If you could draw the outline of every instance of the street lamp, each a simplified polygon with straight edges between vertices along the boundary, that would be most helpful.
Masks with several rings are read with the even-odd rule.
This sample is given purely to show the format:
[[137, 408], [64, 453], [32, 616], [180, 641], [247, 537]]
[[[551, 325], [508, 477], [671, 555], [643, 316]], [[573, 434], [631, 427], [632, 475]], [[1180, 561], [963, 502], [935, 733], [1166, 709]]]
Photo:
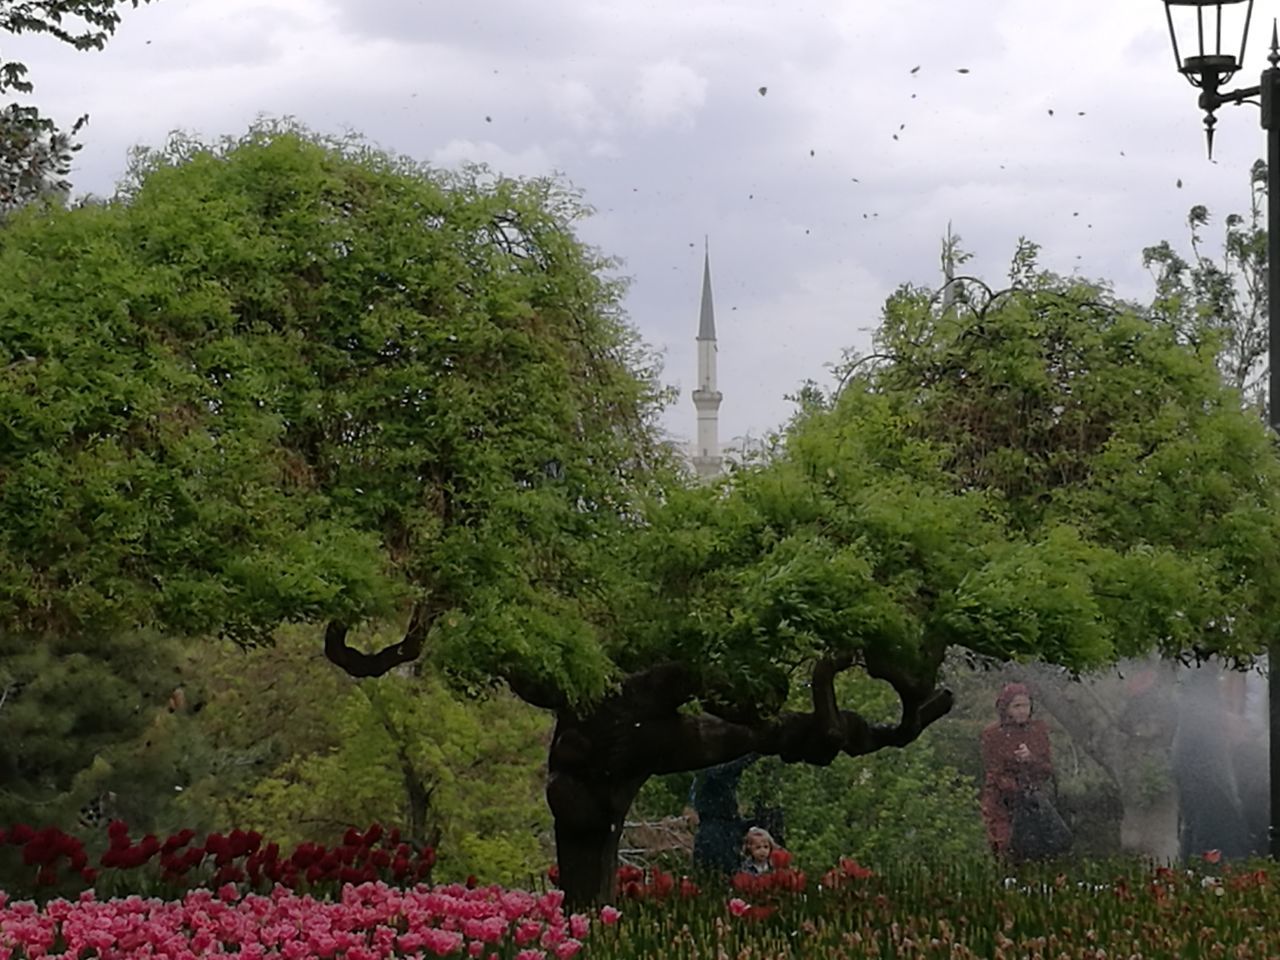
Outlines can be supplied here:
[[[1263, 70], [1259, 85], [1225, 92], [1220, 90], [1242, 66], [1254, 0], [1164, 0], [1177, 69], [1201, 91], [1197, 102], [1205, 114], [1206, 135], [1211, 158], [1216, 109], [1228, 103], [1259, 102], [1262, 126], [1267, 132], [1268, 266], [1269, 381], [1268, 420], [1274, 433], [1280, 438], [1280, 321], [1280, 229], [1280, 40], [1274, 19], [1268, 69]], [[1268, 649], [1270, 825], [1269, 852], [1272, 859], [1280, 860], [1280, 640], [1273, 640]], [[1233, 53], [1235, 35], [1240, 37], [1239, 54]], [[1184, 58], [1180, 50], [1194, 51]]]

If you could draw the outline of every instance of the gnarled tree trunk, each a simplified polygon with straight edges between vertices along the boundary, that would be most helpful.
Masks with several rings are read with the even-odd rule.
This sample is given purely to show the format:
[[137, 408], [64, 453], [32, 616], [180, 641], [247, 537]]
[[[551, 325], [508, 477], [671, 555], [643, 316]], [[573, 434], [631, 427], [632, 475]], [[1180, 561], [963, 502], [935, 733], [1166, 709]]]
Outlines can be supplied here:
[[[614, 897], [618, 846], [624, 821], [637, 792], [649, 776], [711, 767], [751, 753], [778, 756], [785, 761], [829, 765], [841, 752], [859, 756], [889, 746], [905, 746], [951, 708], [951, 693], [902, 685], [903, 719], [895, 726], [871, 725], [854, 712], [839, 710], [834, 695], [834, 676], [850, 663], [826, 659], [814, 666], [813, 685], [814, 710], [805, 713], [785, 712], [769, 718], [681, 713], [678, 708], [700, 693], [693, 673], [681, 664], [663, 664], [626, 678], [619, 691], [579, 714], [561, 708], [549, 756], [547, 797], [555, 821], [559, 882], [571, 907], [606, 902]], [[531, 690], [519, 694], [537, 702]]]
[[[586, 707], [573, 708], [559, 689], [515, 673], [506, 677], [513, 691], [530, 704], [554, 711], [558, 720], [549, 753], [547, 797], [554, 819], [560, 885], [571, 908], [609, 901], [614, 895], [618, 847], [625, 818], [639, 789], [650, 776], [712, 767], [752, 753], [779, 756], [783, 761], [828, 765], [842, 752], [854, 756], [909, 744], [952, 707], [952, 693], [934, 688], [943, 650], [937, 649], [935, 658], [911, 672], [889, 658], [866, 655], [863, 665], [870, 676], [888, 682], [899, 696], [903, 711], [897, 725], [870, 724], [856, 712], [838, 708], [834, 687], [835, 675], [854, 664], [852, 656], [822, 658], [813, 666], [811, 711], [765, 715], [709, 686], [703, 673], [687, 663], [662, 663], [627, 676], [613, 693]], [[326, 630], [325, 651], [329, 659], [355, 677], [378, 675], [419, 657], [431, 617], [430, 610], [416, 608], [403, 641], [370, 655], [347, 644], [347, 626], [334, 621]], [[681, 712], [682, 707], [697, 702], [702, 713]]]

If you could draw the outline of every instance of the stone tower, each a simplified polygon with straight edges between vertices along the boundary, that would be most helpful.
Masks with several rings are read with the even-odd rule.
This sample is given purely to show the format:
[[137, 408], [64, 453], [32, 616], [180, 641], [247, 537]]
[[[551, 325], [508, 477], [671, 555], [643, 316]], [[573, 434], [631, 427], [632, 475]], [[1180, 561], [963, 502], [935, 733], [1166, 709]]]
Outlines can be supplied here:
[[717, 388], [717, 373], [716, 360], [717, 348], [712, 297], [708, 247], [704, 254], [704, 271], [698, 334], [696, 339], [698, 368], [697, 387], [691, 394], [697, 413], [697, 440], [692, 463], [699, 477], [706, 479], [721, 474], [723, 467], [718, 435], [718, 411], [723, 397]]

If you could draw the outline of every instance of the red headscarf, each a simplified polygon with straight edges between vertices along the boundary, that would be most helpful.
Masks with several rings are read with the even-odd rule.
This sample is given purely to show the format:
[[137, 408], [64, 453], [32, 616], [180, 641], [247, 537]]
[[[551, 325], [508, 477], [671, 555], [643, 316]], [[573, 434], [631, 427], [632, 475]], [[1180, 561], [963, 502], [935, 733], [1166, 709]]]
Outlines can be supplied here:
[[998, 696], [995, 704], [998, 717], [1002, 723], [1007, 721], [1007, 709], [1012, 700], [1018, 696], [1026, 696], [1029, 700], [1031, 696], [1029, 689], [1024, 683], [1013, 682], [1005, 685]]

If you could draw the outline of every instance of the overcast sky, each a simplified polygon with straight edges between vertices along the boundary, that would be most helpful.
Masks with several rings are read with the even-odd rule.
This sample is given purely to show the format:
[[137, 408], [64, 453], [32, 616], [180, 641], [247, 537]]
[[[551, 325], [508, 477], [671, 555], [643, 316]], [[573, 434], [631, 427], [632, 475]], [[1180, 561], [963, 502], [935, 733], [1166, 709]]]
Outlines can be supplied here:
[[[598, 211], [581, 229], [587, 240], [624, 261], [630, 319], [666, 357], [666, 379], [683, 390], [666, 421], [674, 434], [693, 435], [692, 388], [704, 234], [709, 236], [718, 329], [722, 438], [766, 432], [788, 416], [786, 394], [807, 377], [824, 382], [844, 347], [866, 348], [885, 296], [901, 283], [937, 283], [940, 240], [950, 222], [976, 256], [969, 269], [999, 283], [1020, 234], [1041, 244], [1046, 267], [1112, 280], [1121, 295], [1149, 300], [1152, 280], [1141, 264], [1141, 248], [1167, 237], [1185, 245], [1187, 209], [1204, 202], [1216, 216], [1248, 209], [1248, 166], [1265, 151], [1256, 107], [1222, 109], [1213, 164], [1206, 159], [1194, 90], [1175, 73], [1162, 5], [1156, 0], [911, 0], [803, 3], [756, 0], [435, 0], [162, 0], [130, 11], [103, 53], [78, 53], [47, 39], [0, 37], [0, 57], [27, 61], [42, 109], [66, 121], [90, 113], [74, 178], [78, 190], [109, 194], [132, 144], [158, 145], [177, 126], [209, 136], [242, 133], [258, 115], [292, 115], [319, 132], [359, 131], [386, 149], [445, 165], [476, 159], [508, 174], [562, 173]], [[1244, 82], [1255, 83], [1276, 5], [1259, 4]]]

